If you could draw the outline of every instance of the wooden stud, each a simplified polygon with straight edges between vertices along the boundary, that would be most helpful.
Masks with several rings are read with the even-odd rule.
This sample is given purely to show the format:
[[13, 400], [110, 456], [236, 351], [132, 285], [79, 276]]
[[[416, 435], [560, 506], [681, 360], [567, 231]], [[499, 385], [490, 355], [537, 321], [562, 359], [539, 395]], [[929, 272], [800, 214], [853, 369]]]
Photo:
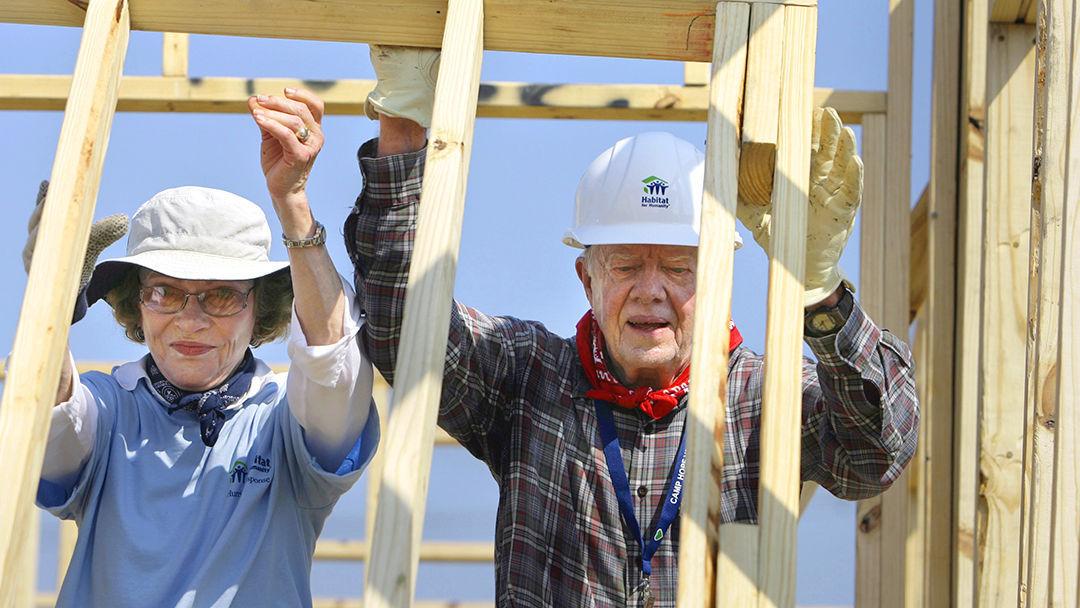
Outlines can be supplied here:
[[760, 448], [761, 468], [759, 491], [760, 550], [759, 557], [759, 607], [793, 607], [795, 600], [795, 576], [797, 523], [799, 508], [802, 402], [802, 351], [803, 303], [806, 243], [806, 224], [809, 190], [811, 127], [813, 112], [812, 96], [817, 32], [817, 7], [788, 7], [784, 8], [783, 64], [781, 79], [778, 142], [773, 202], [766, 338]]
[[776, 156], [779, 117], [780, 79], [776, 75], [781, 74], [785, 7], [773, 4], [752, 4], [751, 10], [750, 40], [748, 50], [746, 84], [741, 135], [741, 150], [738, 175], [740, 199], [749, 204], [766, 205], [771, 202]]
[[[958, 202], [958, 167], [961, 152], [960, 131], [965, 122], [961, 119], [961, 86], [963, 15], [968, 10], [956, 2], [941, 2], [934, 5], [934, 78], [931, 94], [931, 163], [927, 205], [925, 271], [921, 273], [927, 294], [918, 331], [925, 337], [924, 358], [915, 360], [916, 368], [923, 370], [918, 388], [922, 411], [921, 444], [916, 456], [922, 465], [921, 486], [923, 501], [916, 507], [922, 522], [921, 546], [912, 548], [921, 555], [922, 573], [911, 573], [910, 578], [922, 577], [921, 595], [906, 598], [908, 604], [943, 608], [951, 605], [956, 558], [954, 474], [954, 440], [956, 431], [953, 394], [955, 357], [957, 212]], [[912, 252], [918, 232], [912, 230]], [[908, 287], [914, 292], [918, 285]], [[913, 254], [912, 267], [917, 261]], [[917, 276], [913, 267], [911, 277]]]
[[[485, 25], [485, 48], [492, 50], [709, 62], [715, 18], [714, 0], [671, 0], [664, 2], [613, 0], [582, 0], [554, 5], [548, 0], [486, 0], [485, 11], [490, 17]], [[414, 0], [389, 4], [378, 0], [325, 0], [307, 3], [301, 16], [292, 0], [220, 0], [199, 4], [199, 10], [178, 10], [175, 0], [140, 0], [133, 9], [132, 21], [139, 30], [262, 37], [341, 41], [438, 48], [442, 43], [447, 0]], [[5, 0], [0, 6], [0, 22], [71, 26], [81, 24], [80, 0]], [[793, 5], [816, 5], [816, 0], [754, 0]]]
[[1077, 308], [1080, 290], [1076, 275], [1080, 272], [1080, 218], [1076, 202], [1080, 199], [1080, 129], [1075, 128], [1080, 117], [1080, 58], [1076, 57], [1080, 34], [1075, 3], [1058, 0], [1039, 0], [1036, 43], [1035, 127], [1032, 195], [1030, 276], [1028, 314], [1026, 420], [1033, 430], [1024, 458], [1025, 525], [1024, 566], [1020, 602], [1026, 606], [1076, 606], [1079, 602], [1077, 583], [1080, 554], [1080, 506], [1077, 501], [1080, 484], [1076, 443], [1080, 440], [1080, 416], [1077, 392], [1080, 388], [1080, 349], [1076, 346], [1080, 314]]
[[[884, 115], [869, 115], [864, 118], [862, 130], [862, 156], [864, 160], [864, 204], [861, 209], [860, 256], [860, 304], [871, 318], [880, 318], [884, 311], [885, 283], [884, 267], [885, 249], [885, 219], [884, 206], [887, 177], [886, 119]], [[856, 524], [856, 556], [855, 605], [860, 608], [880, 606], [881, 554], [882, 549], [881, 530], [881, 496], [858, 502]]]
[[[364, 535], [363, 547], [366, 555], [370, 557], [375, 533], [375, 524], [378, 505], [379, 493], [386, 461], [385, 450], [377, 450], [366, 470], [366, 483]], [[373, 388], [373, 399], [379, 409], [380, 417], [380, 437], [385, 437], [388, 429], [388, 423], [390, 416], [390, 389], [382, 375], [376, 369], [376, 376], [377, 380]], [[319, 557], [320, 548], [325, 546], [324, 541], [317, 541], [315, 557]], [[421, 546], [421, 560], [423, 555], [423, 546]]]
[[1034, 61], [1033, 26], [995, 24], [989, 29], [987, 59], [986, 188], [983, 228], [982, 292], [980, 378], [980, 524], [976, 558], [981, 565], [978, 591], [979, 603], [986, 606], [1008, 605], [1016, 601], [1020, 569], [1022, 460], [1025, 438], [1024, 411], [1016, 406], [1024, 400], [1024, 369], [1017, 364], [1017, 355], [1025, 349], [1027, 329], [1027, 305], [1033, 105]]
[[[889, 24], [888, 91], [886, 119], [887, 162], [884, 241], [887, 254], [884, 258], [883, 273], [888, 279], [884, 285], [883, 315], [875, 320], [902, 339], [907, 340], [909, 317], [907, 279], [908, 275], [910, 198], [912, 81], [914, 22], [914, 0], [889, 0], [890, 14]], [[906, 602], [907, 556], [910, 551], [909, 540], [916, 541], [920, 537], [909, 535], [909, 514], [912, 498], [909, 476], [917, 475], [920, 464], [917, 458], [881, 498], [881, 607], [903, 607]]]
[[[934, 135], [942, 145], [934, 145], [934, 193], [931, 212], [938, 215], [931, 224], [931, 287], [939, 296], [928, 301], [930, 330], [937, 345], [931, 350], [933, 360], [929, 362], [932, 376], [927, 393], [933, 413], [952, 410], [954, 468], [952, 478], [954, 511], [952, 520], [953, 574], [951, 606], [976, 606], [979, 568], [976, 557], [979, 499], [979, 417], [978, 413], [979, 345], [981, 310], [983, 209], [985, 204], [985, 150], [987, 46], [989, 0], [965, 0], [962, 38], [965, 42], [962, 58], [958, 121], [952, 121], [952, 97], [936, 98]], [[955, 163], [950, 140], [954, 133], [959, 133], [959, 180], [952, 179]], [[951, 198], [952, 184], [958, 181], [955, 206]], [[949, 339], [955, 333], [955, 342]]]
[[12, 600], [14, 575], [26, 543], [27, 524], [39, 479], [50, 418], [67, 343], [68, 331], [110, 130], [129, 31], [128, 5], [126, 0], [91, 0], [85, 15], [85, 23], [71, 93], [53, 165], [51, 184], [25, 293], [0, 412], [0, 463], [0, 486], [6, 490], [0, 503], [0, 606], [8, 606]]
[[702, 205], [696, 293], [698, 312], [695, 316], [695, 340], [692, 349], [691, 374], [696, 380], [690, 397], [686, 433], [687, 450], [685, 492], [680, 515], [679, 580], [676, 605], [692, 608], [714, 606], [713, 595], [725, 573], [717, 571], [716, 557], [720, 524], [720, 487], [724, 464], [724, 430], [728, 400], [727, 386], [730, 307], [732, 290], [737, 186], [739, 112], [741, 107], [750, 9], [746, 4], [721, 1], [716, 6], [716, 24], [709, 92], [710, 98], [703, 200]]
[[684, 85], [689, 86], [705, 86], [709, 84], [709, 79], [711, 70], [709, 62], [684, 62]]
[[22, 608], [32, 605], [36, 594], [37, 578], [37, 568], [39, 556], [41, 511], [35, 508], [30, 511], [27, 534], [28, 540], [25, 545], [25, 550], [20, 558], [14, 583], [15, 587], [13, 607]]
[[59, 538], [57, 554], [57, 567], [56, 588], [59, 589], [62, 585], [63, 581], [71, 562], [78, 536], [78, 528], [74, 521], [70, 520], [61, 520], [59, 523]]
[[718, 573], [716, 584], [716, 608], [724, 608], [728, 606], [753, 607], [758, 605], [759, 595], [758, 583], [760, 559], [759, 553], [760, 537], [759, 526], [741, 523], [729, 523], [720, 526], [719, 538], [720, 550], [717, 563]]
[[442, 61], [436, 89], [413, 257], [404, 307], [404, 319], [395, 374], [396, 387], [384, 450], [395, 457], [386, 460], [380, 487], [371, 562], [368, 566], [364, 602], [368, 608], [397, 607], [412, 605], [442, 379], [463, 213], [484, 43], [484, 0], [450, 0], [442, 49]]
[[[629, 84], [555, 84], [503, 82], [481, 83], [478, 116], [489, 118], [542, 118], [611, 120], [702, 121], [706, 119], [708, 92], [704, 86]], [[124, 76], [117, 111], [221, 113], [247, 113], [246, 101], [253, 92], [276, 93], [287, 87], [313, 89], [325, 101], [327, 114], [363, 115], [363, 100], [376, 83], [370, 80], [338, 80], [320, 81], [272, 78], [173, 78], [138, 76]], [[63, 110], [70, 87], [70, 77], [55, 75], [12, 75], [0, 75], [0, 110]], [[886, 93], [874, 91], [852, 91], [816, 88], [815, 105], [834, 107], [847, 124], [859, 124], [863, 113], [885, 112]]]
[[887, 279], [883, 315], [879, 322], [906, 340], [909, 315], [907, 300], [908, 288], [907, 283], [910, 233], [908, 228], [912, 202], [910, 193], [912, 88], [914, 19], [914, 0], [890, 0], [889, 83], [886, 116], [886, 162], [888, 167], [885, 206], [885, 247], [889, 253], [884, 260], [884, 272]]
[[927, 234], [928, 230], [928, 213], [930, 189], [928, 185], [923, 191], [916, 205], [911, 211], [910, 224], [910, 256], [911, 264], [909, 270], [909, 322], [914, 322], [927, 297], [927, 282], [929, 270]]
[[178, 77], [187, 78], [188, 74], [189, 48], [189, 34], [166, 32], [163, 37], [162, 76], [167, 77]]

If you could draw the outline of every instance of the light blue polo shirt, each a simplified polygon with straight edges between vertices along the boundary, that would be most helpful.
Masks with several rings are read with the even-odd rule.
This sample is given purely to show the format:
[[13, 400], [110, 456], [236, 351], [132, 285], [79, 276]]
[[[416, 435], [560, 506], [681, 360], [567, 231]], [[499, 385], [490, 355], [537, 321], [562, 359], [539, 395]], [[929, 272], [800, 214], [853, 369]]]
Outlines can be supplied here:
[[335, 502], [358, 479], [379, 442], [379, 421], [374, 406], [358, 441], [336, 472], [324, 471], [304, 446], [303, 430], [290, 411], [285, 393], [285, 375], [272, 375], [262, 363], [265, 380], [225, 424], [213, 449], [202, 445], [197, 419], [188, 411], [169, 415], [144, 378], [128, 391], [111, 375], [93, 372], [81, 376], [98, 406], [98, 421], [93, 451], [72, 488], [41, 480], [38, 491], [38, 504], [60, 518], [76, 520], [81, 531], [57, 603], [57, 607], [140, 607], [311, 606], [310, 571], [316, 539]]

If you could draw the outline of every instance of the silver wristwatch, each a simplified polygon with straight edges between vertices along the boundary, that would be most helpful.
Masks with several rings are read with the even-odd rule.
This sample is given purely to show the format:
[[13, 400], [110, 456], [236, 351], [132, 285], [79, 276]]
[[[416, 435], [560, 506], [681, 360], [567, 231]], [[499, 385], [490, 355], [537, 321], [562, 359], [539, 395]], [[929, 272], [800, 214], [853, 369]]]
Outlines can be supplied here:
[[319, 222], [315, 220], [315, 233], [312, 237], [296, 240], [288, 238], [282, 233], [282, 239], [286, 248], [305, 248], [322, 246], [326, 240], [326, 232], [324, 226]]

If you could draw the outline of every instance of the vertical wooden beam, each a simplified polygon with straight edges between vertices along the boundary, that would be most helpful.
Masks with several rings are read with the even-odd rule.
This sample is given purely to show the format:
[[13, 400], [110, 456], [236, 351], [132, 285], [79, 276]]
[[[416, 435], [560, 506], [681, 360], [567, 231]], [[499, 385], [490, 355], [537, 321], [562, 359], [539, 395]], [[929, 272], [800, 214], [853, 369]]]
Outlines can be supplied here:
[[379, 492], [372, 557], [367, 569], [364, 604], [368, 608], [400, 607], [412, 605], [442, 380], [465, 198], [480, 79], [484, 21], [483, 0], [449, 0], [442, 47], [442, 61], [436, 89], [416, 235], [416, 243], [409, 276], [399, 353], [395, 374], [396, 382], [385, 451], [395, 456], [387, 460]]
[[78, 528], [74, 521], [70, 520], [61, 520], [59, 523], [59, 538], [57, 554], [57, 565], [56, 588], [59, 589], [62, 585], [71, 561], [77, 541], [78, 533]]
[[799, 508], [802, 392], [801, 385], [803, 307], [811, 132], [817, 19], [817, 7], [785, 6], [778, 140], [774, 186], [766, 335], [761, 433], [761, 470], [759, 492], [760, 541], [759, 566], [760, 593], [758, 607], [794, 607], [797, 528]]
[[1077, 606], [1079, 602], [1077, 583], [1080, 554], [1080, 506], [1077, 501], [1080, 483], [1076, 442], [1080, 441], [1080, 348], [1078, 344], [1080, 286], [1076, 275], [1080, 273], [1080, 208], [1080, 127], [1080, 60], [1077, 56], [1080, 33], [1075, 3], [1061, 0], [1039, 0], [1037, 17], [1034, 164], [1032, 194], [1030, 279], [1028, 313], [1029, 323], [1025, 412], [1033, 435], [1024, 461], [1026, 561], [1020, 600], [1025, 606]]
[[[909, 227], [911, 203], [911, 128], [914, 16], [914, 0], [889, 0], [890, 15], [889, 22], [888, 85], [886, 117], [887, 165], [885, 209], [885, 243], [887, 254], [884, 259], [884, 298], [883, 315], [876, 320], [904, 340], [908, 339], [909, 312], [908, 305]], [[917, 459], [881, 498], [881, 607], [905, 607], [906, 560], [909, 550], [910, 475], [918, 475], [920, 464]]]
[[[365, 517], [365, 541], [370, 545], [373, 539], [375, 527], [375, 519], [378, 502], [378, 492], [381, 482], [383, 469], [385, 465], [384, 450], [378, 450], [372, 459], [366, 471], [367, 477]], [[385, 436], [387, 429], [389, 417], [390, 393], [389, 386], [376, 371], [377, 379], [373, 393], [373, 399], [380, 412], [380, 436]]]
[[35, 508], [31, 512], [28, 523], [26, 548], [21, 557], [15, 584], [15, 595], [14, 604], [15, 608], [26, 608], [32, 606], [35, 598], [37, 585], [37, 569], [39, 553], [40, 535], [40, 510]]
[[739, 114], [742, 100], [750, 9], [746, 4], [722, 1], [717, 4], [710, 88], [704, 191], [701, 216], [696, 299], [699, 312], [695, 317], [695, 339], [692, 352], [691, 373], [697, 379], [690, 398], [687, 422], [687, 474], [685, 494], [681, 508], [679, 557], [680, 569], [677, 604], [691, 608], [714, 606], [713, 597], [724, 571], [717, 573], [717, 531], [720, 527], [720, 487], [723, 471], [724, 424], [726, 419], [729, 327], [731, 305], [737, 189]]
[[776, 4], [757, 3], [751, 5], [751, 16], [745, 94], [743, 109], [739, 166], [739, 193], [742, 201], [753, 204], [765, 205], [770, 204], [774, 177], [780, 112], [779, 108], [782, 66], [782, 52], [784, 41], [784, 6]]
[[[933, 291], [948, 300], [929, 299], [931, 334], [936, 343], [931, 363], [930, 407], [939, 414], [952, 398], [953, 424], [953, 518], [952, 525], [953, 577], [951, 606], [975, 606], [978, 601], [979, 564], [977, 560], [979, 491], [979, 408], [978, 395], [982, 286], [983, 211], [985, 203], [985, 153], [987, 42], [990, 0], [965, 0], [963, 15], [963, 38], [958, 124], [948, 123], [953, 115], [950, 96], [942, 95], [934, 115], [935, 159], [931, 170], [941, 170], [940, 178], [935, 174], [931, 213], [937, 214], [931, 225]], [[954, 207], [951, 192], [952, 136], [959, 132], [959, 187]], [[947, 88], [948, 82], [935, 80], [935, 87]], [[937, 37], [947, 49], [951, 41]], [[955, 318], [948, 306], [955, 301]], [[955, 270], [950, 267], [955, 255]]]
[[0, 503], [0, 606], [8, 606], [13, 599], [15, 572], [25, 547], [27, 527], [40, 474], [50, 417], [67, 342], [68, 331], [111, 125], [130, 26], [127, 0], [90, 0], [70, 94], [51, 175], [51, 184], [25, 293], [0, 410], [0, 485], [5, 491]]
[[1000, 606], [1016, 602], [1020, 569], [1022, 464], [1025, 433], [1023, 409], [1016, 406], [1024, 400], [1024, 369], [1017, 364], [1018, 353], [1023, 352], [1026, 342], [1032, 136], [1034, 79], [1034, 27], [1026, 25], [991, 24], [989, 32], [987, 56], [986, 201], [984, 216], [980, 376], [980, 527], [977, 559], [981, 566], [978, 595], [980, 606]]
[[[920, 196], [916, 205], [911, 211], [910, 236], [909, 298], [910, 322], [914, 324], [917, 316], [922, 318], [925, 326], [925, 317], [919, 314], [927, 299], [927, 294], [929, 273], [929, 253], [927, 239], [929, 209], [929, 197], [930, 189], [928, 184]], [[921, 362], [929, 359], [929, 349], [925, 359], [915, 358], [917, 365]], [[920, 388], [925, 384], [920, 383], [916, 386]]]
[[[888, 174], [886, 136], [886, 119], [883, 114], [865, 115], [862, 127], [862, 155], [864, 162], [864, 203], [861, 208], [860, 231], [860, 304], [871, 318], [880, 319], [884, 313], [885, 281], [884, 267], [885, 249], [885, 206]], [[881, 602], [881, 497], [859, 501], [857, 508], [855, 605], [860, 608], [868, 607], [877, 608]]]
[[162, 69], [163, 76], [188, 78], [189, 49], [189, 33], [171, 33], [165, 32], [163, 36]]
[[709, 84], [711, 72], [709, 62], [684, 62], [684, 84], [687, 86], [705, 86]]

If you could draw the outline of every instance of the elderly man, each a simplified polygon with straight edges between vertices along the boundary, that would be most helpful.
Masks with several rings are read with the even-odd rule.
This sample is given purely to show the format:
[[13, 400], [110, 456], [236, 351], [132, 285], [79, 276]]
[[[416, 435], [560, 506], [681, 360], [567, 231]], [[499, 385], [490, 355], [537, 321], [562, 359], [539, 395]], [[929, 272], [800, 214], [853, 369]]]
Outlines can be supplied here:
[[[666, 133], [649, 133], [620, 141], [589, 165], [578, 189], [575, 223], [563, 241], [585, 249], [575, 266], [591, 306], [571, 339], [557, 336], [538, 323], [488, 315], [453, 301], [438, 424], [489, 466], [501, 490], [496, 530], [496, 601], [499, 606], [674, 606], [679, 535], [677, 496], [670, 482], [681, 460], [693, 325], [697, 235], [704, 157], [693, 146]], [[898, 477], [915, 450], [918, 416], [910, 352], [903, 342], [875, 325], [858, 306], [836, 267], [861, 197], [862, 170], [853, 135], [830, 110], [817, 113], [807, 256], [807, 343], [818, 358], [803, 365], [802, 475], [845, 499], [867, 498], [883, 491]], [[368, 115], [380, 119], [380, 137], [361, 146], [358, 157], [366, 185], [344, 229], [359, 295], [368, 320], [361, 337], [376, 366], [392, 384], [424, 166], [425, 127], [429, 124], [438, 55], [435, 51], [381, 47], [371, 50], [379, 82], [367, 101]], [[750, 351], [732, 327], [722, 520], [756, 522], [763, 357]], [[769, 208], [745, 208], [743, 219], [763, 246], [769, 238]]]

